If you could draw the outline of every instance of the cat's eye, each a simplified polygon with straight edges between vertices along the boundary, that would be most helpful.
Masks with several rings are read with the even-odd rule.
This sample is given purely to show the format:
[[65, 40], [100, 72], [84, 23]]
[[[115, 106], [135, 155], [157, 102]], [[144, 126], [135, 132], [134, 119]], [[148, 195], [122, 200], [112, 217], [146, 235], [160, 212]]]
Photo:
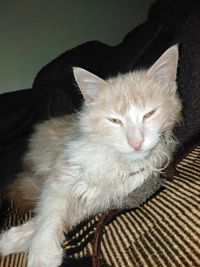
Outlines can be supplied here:
[[157, 110], [153, 110], [144, 115], [143, 120], [145, 120], [151, 117], [156, 111]]
[[122, 121], [120, 119], [112, 118], [108, 118], [108, 120], [115, 124], [117, 124], [122, 125]]

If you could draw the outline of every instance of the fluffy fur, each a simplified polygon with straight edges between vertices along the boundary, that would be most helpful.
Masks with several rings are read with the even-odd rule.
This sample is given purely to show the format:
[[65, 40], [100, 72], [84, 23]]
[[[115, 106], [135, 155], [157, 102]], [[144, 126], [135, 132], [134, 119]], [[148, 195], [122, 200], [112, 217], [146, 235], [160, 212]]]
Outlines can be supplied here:
[[18, 206], [26, 208], [36, 204], [36, 215], [33, 220], [21, 226], [12, 229], [2, 234], [0, 240], [0, 251], [3, 255], [24, 250], [29, 251], [28, 258], [28, 267], [45, 267], [50, 266], [55, 267], [61, 265], [63, 253], [61, 246], [63, 239], [63, 228], [67, 226], [68, 230], [83, 217], [107, 210], [111, 208], [121, 208], [127, 201], [127, 196], [139, 187], [150, 177], [157, 173], [168, 164], [174, 149], [174, 140], [172, 132], [174, 126], [180, 119], [181, 104], [176, 93], [176, 73], [178, 58], [178, 47], [174, 46], [167, 50], [155, 63], [149, 70], [137, 71], [111, 78], [106, 81], [81, 68], [74, 68], [73, 72], [78, 85], [85, 99], [84, 105], [79, 115], [51, 119], [38, 125], [30, 141], [29, 149], [24, 160], [25, 171], [19, 175], [17, 180], [10, 188], [10, 194]]

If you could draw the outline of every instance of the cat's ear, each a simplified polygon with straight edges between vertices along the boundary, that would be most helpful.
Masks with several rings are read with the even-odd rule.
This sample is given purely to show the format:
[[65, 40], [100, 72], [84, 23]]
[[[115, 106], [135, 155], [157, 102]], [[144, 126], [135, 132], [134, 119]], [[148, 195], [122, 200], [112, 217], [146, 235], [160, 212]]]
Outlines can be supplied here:
[[177, 72], [178, 58], [178, 45], [174, 45], [164, 52], [160, 57], [150, 68], [147, 72], [147, 75], [156, 79], [160, 80], [164, 80], [175, 81], [176, 79]]
[[81, 91], [83, 96], [86, 101], [93, 101], [95, 98], [97, 93], [101, 88], [106, 86], [107, 84], [107, 82], [94, 74], [84, 69], [78, 67], [74, 67], [73, 70], [74, 76], [77, 83]]

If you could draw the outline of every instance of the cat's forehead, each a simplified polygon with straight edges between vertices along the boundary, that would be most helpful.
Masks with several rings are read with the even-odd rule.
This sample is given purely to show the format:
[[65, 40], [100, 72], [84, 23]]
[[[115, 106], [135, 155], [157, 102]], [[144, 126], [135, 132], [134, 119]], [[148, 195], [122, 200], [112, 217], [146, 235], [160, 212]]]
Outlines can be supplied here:
[[146, 95], [151, 94], [152, 91], [154, 91], [157, 85], [154, 80], [149, 78], [145, 75], [147, 71], [134, 71], [136, 72], [123, 74], [115, 78], [110, 80], [109, 82], [111, 86], [111, 92], [112, 94], [116, 94], [119, 96], [128, 98], [130, 98], [126, 100], [131, 100], [135, 102], [139, 102], [143, 100], [143, 98], [144, 100]]
[[139, 108], [143, 108], [148, 105], [151, 105], [152, 103], [159, 104], [169, 95], [169, 91], [166, 85], [154, 81], [156, 80], [146, 77], [144, 70], [139, 72], [137, 72], [120, 76], [116, 79], [111, 82], [110, 98], [113, 98], [118, 104], [127, 107], [129, 110], [131, 106]]
[[141, 118], [146, 113], [150, 110], [154, 108], [154, 103], [145, 103], [145, 104], [140, 101], [136, 101], [132, 99], [124, 97], [116, 98], [115, 100], [114, 96], [109, 104], [108, 102], [107, 105], [103, 106], [103, 111], [110, 115], [111, 116], [123, 116], [123, 117], [131, 120], [134, 121]]
[[173, 97], [169, 90], [168, 85], [159, 83], [154, 81], [153, 79], [147, 78], [144, 71], [139, 71], [141, 72], [136, 72], [119, 76], [108, 81], [108, 85], [99, 92], [98, 104], [98, 108], [112, 114], [118, 114], [123, 116], [136, 117], [162, 106], [166, 105], [167, 101]]

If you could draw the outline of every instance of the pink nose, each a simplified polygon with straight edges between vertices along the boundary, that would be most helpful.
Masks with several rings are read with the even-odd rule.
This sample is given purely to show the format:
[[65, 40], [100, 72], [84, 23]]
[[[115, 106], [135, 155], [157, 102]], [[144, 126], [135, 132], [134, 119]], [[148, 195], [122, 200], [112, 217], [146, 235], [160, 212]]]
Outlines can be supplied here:
[[137, 141], [132, 141], [128, 140], [128, 144], [136, 151], [139, 151], [141, 148], [144, 141], [145, 140]]
[[141, 142], [133, 144], [133, 148], [137, 151], [139, 151], [141, 148], [143, 142]]

